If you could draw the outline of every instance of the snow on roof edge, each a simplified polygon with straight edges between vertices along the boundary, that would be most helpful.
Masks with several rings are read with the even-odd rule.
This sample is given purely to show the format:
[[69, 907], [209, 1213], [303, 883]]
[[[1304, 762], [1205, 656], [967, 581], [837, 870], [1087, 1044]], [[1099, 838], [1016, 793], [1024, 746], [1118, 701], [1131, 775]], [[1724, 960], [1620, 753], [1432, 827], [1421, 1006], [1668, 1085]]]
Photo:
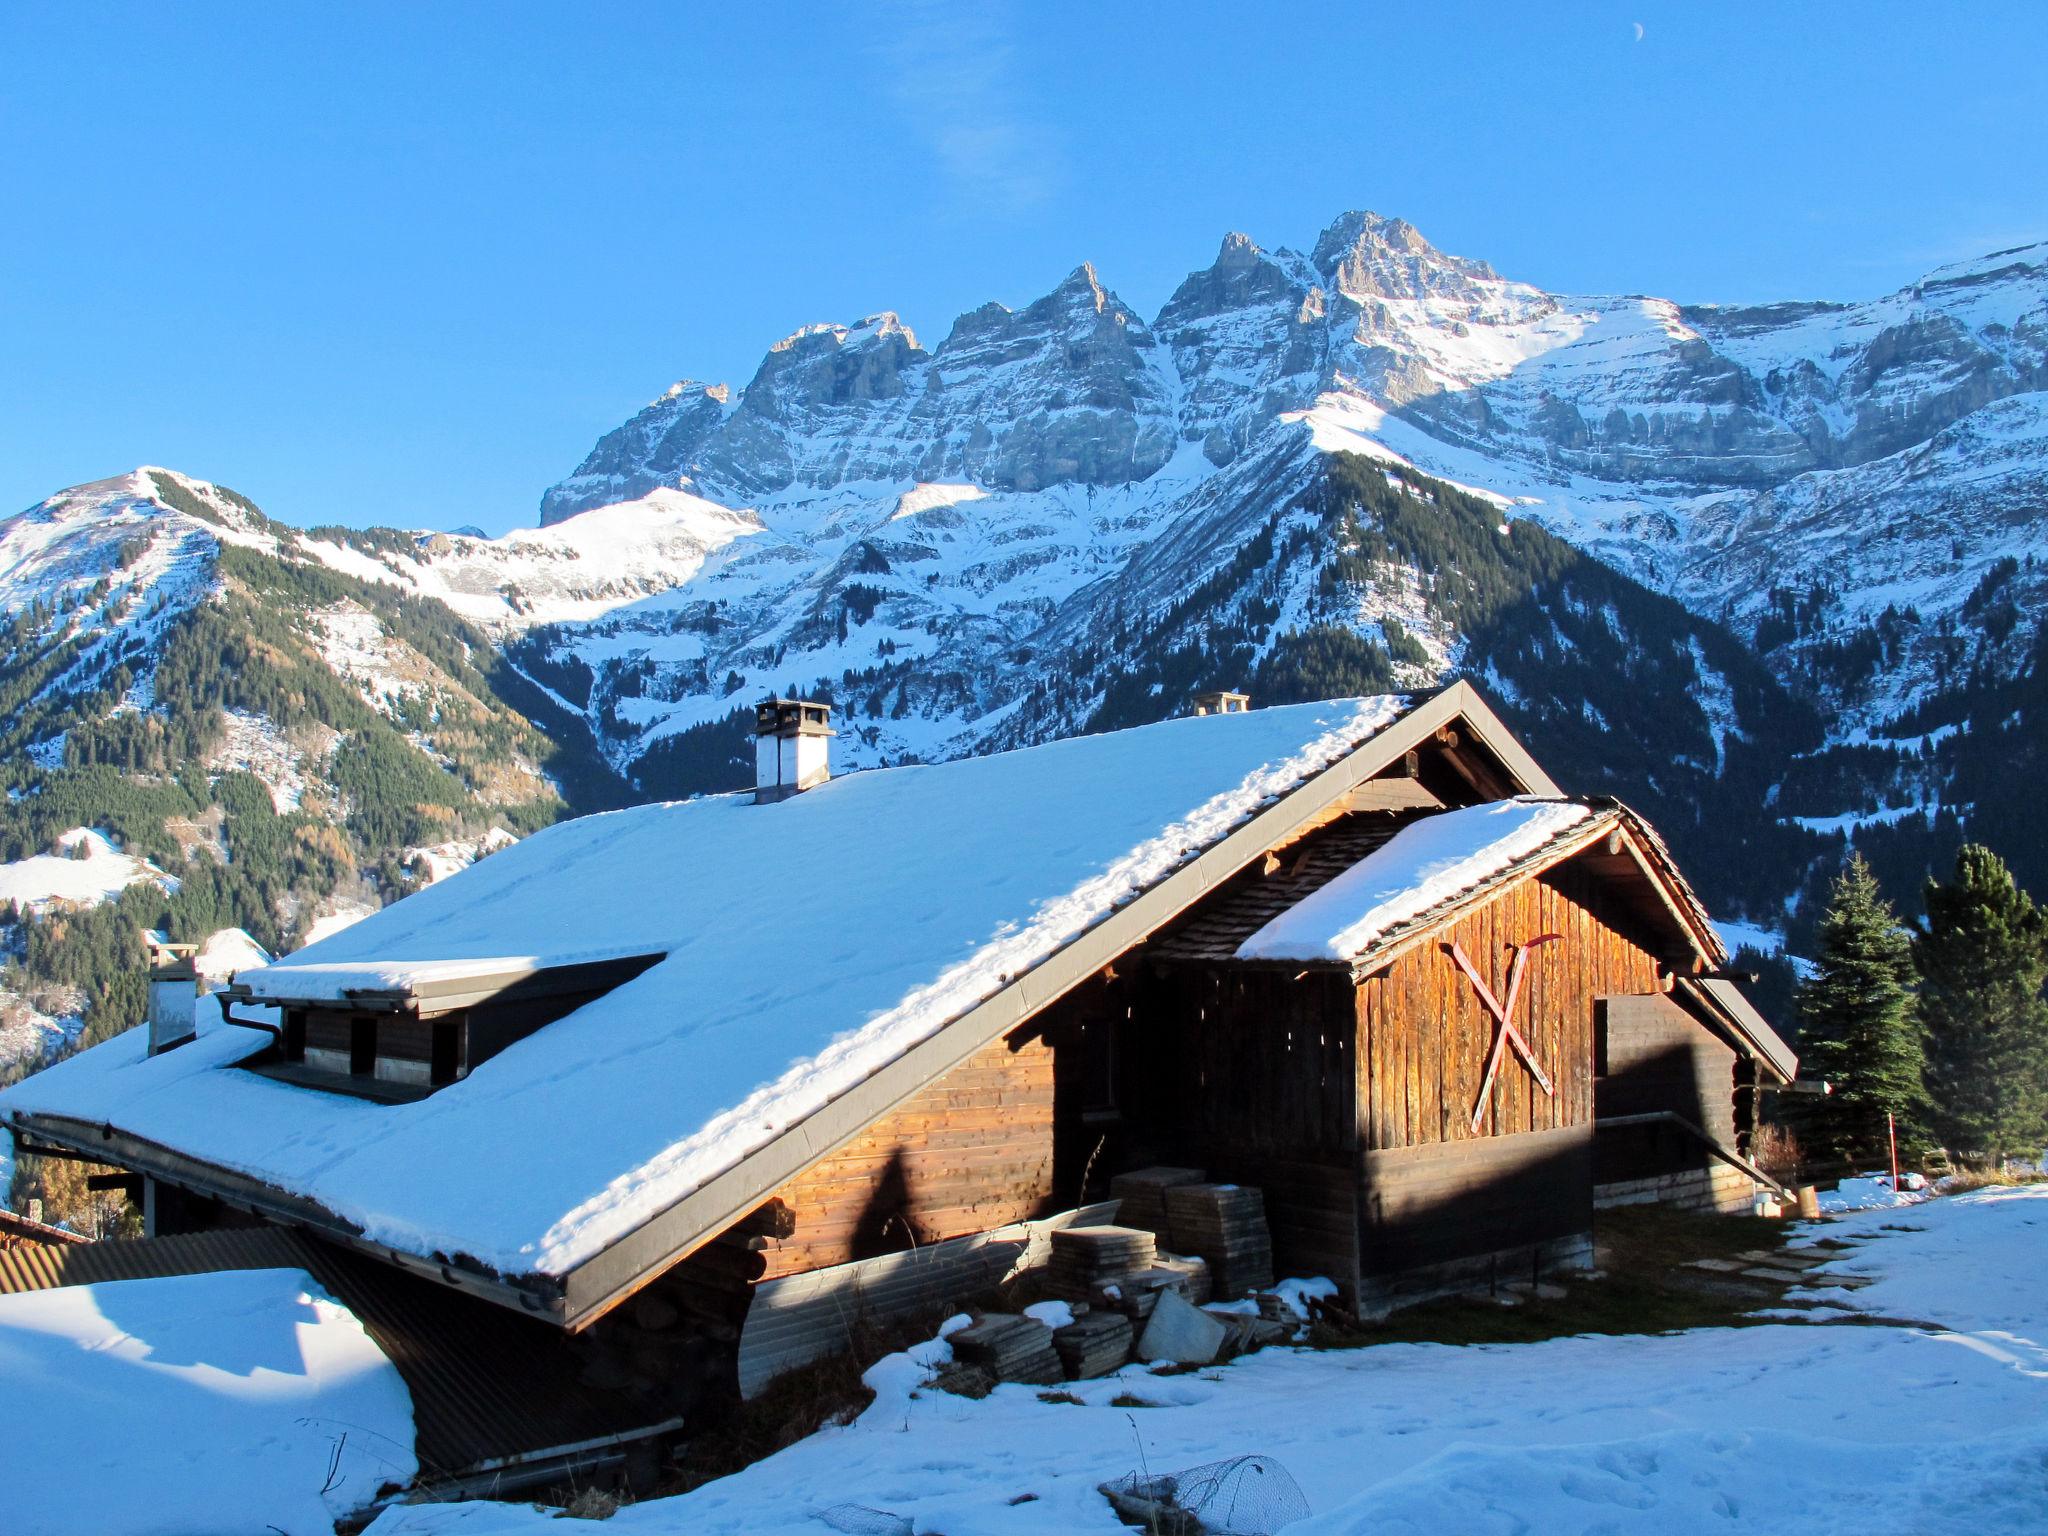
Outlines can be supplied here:
[[1410, 823], [1380, 848], [1274, 918], [1244, 940], [1236, 953], [1239, 960], [1326, 963], [1353, 963], [1390, 936], [1455, 903], [1485, 889], [1532, 858], [1613, 813], [1597, 810], [1582, 801], [1522, 796], [1428, 815]]

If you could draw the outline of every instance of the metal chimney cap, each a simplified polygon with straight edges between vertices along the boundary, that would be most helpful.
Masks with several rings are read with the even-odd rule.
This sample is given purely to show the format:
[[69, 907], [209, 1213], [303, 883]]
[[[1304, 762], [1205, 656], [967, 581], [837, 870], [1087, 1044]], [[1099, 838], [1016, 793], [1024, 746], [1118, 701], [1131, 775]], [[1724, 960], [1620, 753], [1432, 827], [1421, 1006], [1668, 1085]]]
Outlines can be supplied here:
[[760, 736], [836, 736], [830, 725], [832, 705], [814, 701], [778, 696], [771, 696], [757, 704], [755, 735]]

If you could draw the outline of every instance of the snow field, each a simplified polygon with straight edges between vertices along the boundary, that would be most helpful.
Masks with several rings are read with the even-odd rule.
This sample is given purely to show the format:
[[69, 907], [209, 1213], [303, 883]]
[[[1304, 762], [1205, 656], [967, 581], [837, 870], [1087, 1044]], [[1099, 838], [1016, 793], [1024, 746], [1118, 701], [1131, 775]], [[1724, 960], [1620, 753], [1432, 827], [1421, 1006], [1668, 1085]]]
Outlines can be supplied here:
[[74, 828], [57, 838], [62, 853], [42, 854], [0, 865], [0, 906], [12, 903], [37, 912], [62, 904], [95, 905], [111, 899], [131, 884], [152, 880], [168, 891], [176, 891], [178, 881], [146, 859], [122, 853], [105, 834], [92, 829]]
[[[1133, 1366], [1108, 1379], [1065, 1386], [1083, 1405], [1043, 1403], [1036, 1388], [1006, 1384], [979, 1403], [921, 1388], [951, 1351], [941, 1338], [880, 1362], [867, 1376], [877, 1399], [852, 1425], [824, 1431], [746, 1470], [685, 1495], [622, 1508], [609, 1528], [618, 1536], [819, 1536], [818, 1510], [848, 1502], [891, 1511], [944, 1536], [1122, 1536], [1096, 1484], [1144, 1465], [1156, 1473], [1253, 1452], [1275, 1457], [1299, 1483], [1315, 1514], [1287, 1528], [1288, 1536], [1644, 1536], [1753, 1531], [1774, 1536], [2012, 1536], [2048, 1530], [2041, 1471], [2048, 1448], [2047, 1306], [2038, 1281], [2048, 1228], [2048, 1186], [1934, 1201], [1909, 1214], [1921, 1233], [1883, 1230], [1891, 1214], [1821, 1223], [1807, 1234], [1868, 1239], [1838, 1265], [1877, 1276], [1855, 1304], [1890, 1316], [1910, 1302], [1933, 1327], [1767, 1325], [1643, 1337], [1587, 1336], [1505, 1346], [1388, 1345], [1358, 1350], [1270, 1349], [1222, 1368], [1162, 1377]], [[375, 1536], [539, 1536], [560, 1531], [549, 1511], [481, 1504], [391, 1510], [371, 1528]], [[1154, 1406], [1116, 1408], [1125, 1394]]]
[[0, 1442], [0, 1476], [7, 1485], [5, 1528], [14, 1536], [143, 1536], [147, 1533], [205, 1532], [212, 1536], [330, 1536], [336, 1518], [368, 1503], [385, 1483], [407, 1481], [415, 1471], [411, 1401], [401, 1378], [354, 1317], [299, 1270], [281, 1268], [104, 1283], [0, 1296], [0, 1377], [10, 1404], [35, 1406], [10, 1414]]

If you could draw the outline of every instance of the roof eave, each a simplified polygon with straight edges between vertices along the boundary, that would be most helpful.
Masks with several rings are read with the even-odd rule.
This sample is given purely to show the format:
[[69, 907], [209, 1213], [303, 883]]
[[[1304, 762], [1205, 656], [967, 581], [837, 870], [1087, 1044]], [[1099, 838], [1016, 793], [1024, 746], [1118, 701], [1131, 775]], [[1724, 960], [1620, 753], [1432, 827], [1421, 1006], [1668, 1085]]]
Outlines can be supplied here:
[[151, 1177], [285, 1226], [300, 1229], [526, 1315], [559, 1324], [564, 1322], [560, 1284], [545, 1275], [504, 1276], [480, 1267], [425, 1256], [369, 1239], [360, 1227], [319, 1204], [236, 1171], [205, 1162], [117, 1128], [44, 1113], [16, 1112], [9, 1119], [14, 1129], [87, 1158]]

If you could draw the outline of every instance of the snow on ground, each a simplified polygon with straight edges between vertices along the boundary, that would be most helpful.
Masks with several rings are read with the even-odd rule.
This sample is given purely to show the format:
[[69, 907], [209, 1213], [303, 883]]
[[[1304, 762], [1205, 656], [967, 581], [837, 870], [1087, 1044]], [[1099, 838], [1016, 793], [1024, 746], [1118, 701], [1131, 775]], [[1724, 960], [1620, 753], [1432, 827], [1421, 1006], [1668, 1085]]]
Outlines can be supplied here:
[[314, 635], [323, 659], [336, 674], [351, 682], [372, 707], [388, 715], [395, 713], [402, 696], [420, 688], [419, 669], [404, 655], [404, 647], [387, 635], [375, 614], [351, 600], [344, 600], [313, 613]]
[[[1805, 1225], [1808, 1235], [1858, 1241], [1858, 1246], [1821, 1272], [1873, 1277], [1872, 1284], [1830, 1296], [1837, 1304], [1876, 1316], [1938, 1324], [1967, 1339], [1972, 1350], [1998, 1349], [2009, 1355], [2010, 1368], [2037, 1381], [2048, 1395], [2048, 1292], [2042, 1283], [2048, 1266], [2048, 1183], [2033, 1183], [1920, 1200], [1909, 1210], [1875, 1209]], [[2048, 1503], [2044, 1505], [2038, 1529], [2048, 1529]]]
[[660, 487], [639, 499], [588, 511], [546, 528], [515, 530], [498, 539], [421, 533], [415, 550], [370, 554], [344, 543], [301, 538], [299, 549], [333, 568], [357, 578], [402, 586], [442, 601], [459, 614], [501, 632], [537, 624], [589, 622], [619, 607], [683, 586], [724, 546], [761, 534], [764, 526], [751, 510], [729, 508], [674, 488]]
[[271, 1269], [111, 1282], [0, 1296], [0, 1380], [12, 1410], [0, 1435], [0, 1475], [7, 1487], [5, 1525], [12, 1536], [189, 1532], [330, 1536], [336, 1517], [366, 1505], [386, 1482], [404, 1483], [415, 1471], [411, 1401], [401, 1378], [354, 1317], [298, 1269]]
[[1901, 1176], [1900, 1187], [1894, 1188], [1890, 1173], [1873, 1173], [1841, 1179], [1835, 1189], [1822, 1192], [1819, 1197], [1822, 1209], [1831, 1214], [1900, 1207], [1919, 1203], [1927, 1198], [1925, 1181], [1917, 1175]]
[[[83, 1012], [49, 1013], [17, 994], [0, 989], [0, 1068], [24, 1059], [52, 1056], [79, 1037], [84, 1027]], [[4, 1200], [5, 1182], [0, 1179], [0, 1200]]]
[[1746, 947], [1765, 955], [1775, 955], [1782, 951], [1785, 939], [1780, 931], [1752, 923], [1734, 920], [1716, 920], [1714, 925], [1729, 953], [1733, 955]]
[[[878, 1398], [861, 1417], [690, 1494], [623, 1508], [607, 1528], [616, 1536], [820, 1536], [819, 1511], [848, 1502], [902, 1515], [917, 1533], [976, 1536], [1124, 1535], [1095, 1485], [1143, 1466], [1154, 1474], [1252, 1452], [1274, 1457], [1299, 1482], [1313, 1513], [1287, 1536], [1682, 1536], [1711, 1530], [1789, 1536], [1986, 1536], [2048, 1531], [2042, 1469], [2048, 1454], [2048, 1349], [2039, 1260], [2048, 1249], [2048, 1187], [1936, 1201], [1912, 1213], [1924, 1233], [1890, 1231], [1879, 1217], [1820, 1224], [1814, 1235], [1867, 1238], [1839, 1267], [1880, 1277], [1855, 1295], [1865, 1311], [1923, 1319], [1934, 1327], [1771, 1325], [1646, 1337], [1588, 1336], [1502, 1346], [1391, 1345], [1324, 1353], [1279, 1348], [1194, 1374], [1155, 1376], [1140, 1368], [1067, 1388], [1082, 1405], [1043, 1402], [1036, 1387], [1005, 1385], [981, 1402], [915, 1389], [951, 1349], [940, 1341], [881, 1362], [868, 1374]], [[371, 1536], [546, 1536], [561, 1530], [550, 1511], [475, 1503], [390, 1510]], [[1111, 1402], [1125, 1393], [1153, 1406], [1124, 1410]]]
[[96, 905], [114, 897], [131, 884], [152, 880], [168, 891], [176, 891], [178, 881], [146, 859], [122, 853], [104, 833], [86, 828], [73, 828], [56, 839], [63, 852], [39, 855], [0, 865], [0, 906], [10, 902], [37, 913], [61, 904]]
[[[402, 862], [408, 870], [428, 885], [444, 880], [468, 868], [482, 858], [518, 841], [514, 835], [502, 828], [494, 827], [480, 837], [456, 840], [435, 845], [406, 848], [402, 855]], [[351, 924], [343, 923], [327, 932], [337, 932]]]
[[215, 931], [206, 939], [195, 956], [195, 965], [200, 977], [211, 984], [226, 983], [237, 972], [270, 964], [274, 958], [245, 930], [238, 927]]
[[237, 710], [224, 711], [222, 737], [207, 756], [205, 765], [211, 772], [246, 771], [263, 780], [279, 815], [298, 808], [307, 783], [301, 754], [268, 717]]
[[301, 948], [309, 946], [344, 930], [374, 913], [378, 909], [361, 903], [341, 903], [333, 911], [315, 918], [307, 927], [300, 944]]

